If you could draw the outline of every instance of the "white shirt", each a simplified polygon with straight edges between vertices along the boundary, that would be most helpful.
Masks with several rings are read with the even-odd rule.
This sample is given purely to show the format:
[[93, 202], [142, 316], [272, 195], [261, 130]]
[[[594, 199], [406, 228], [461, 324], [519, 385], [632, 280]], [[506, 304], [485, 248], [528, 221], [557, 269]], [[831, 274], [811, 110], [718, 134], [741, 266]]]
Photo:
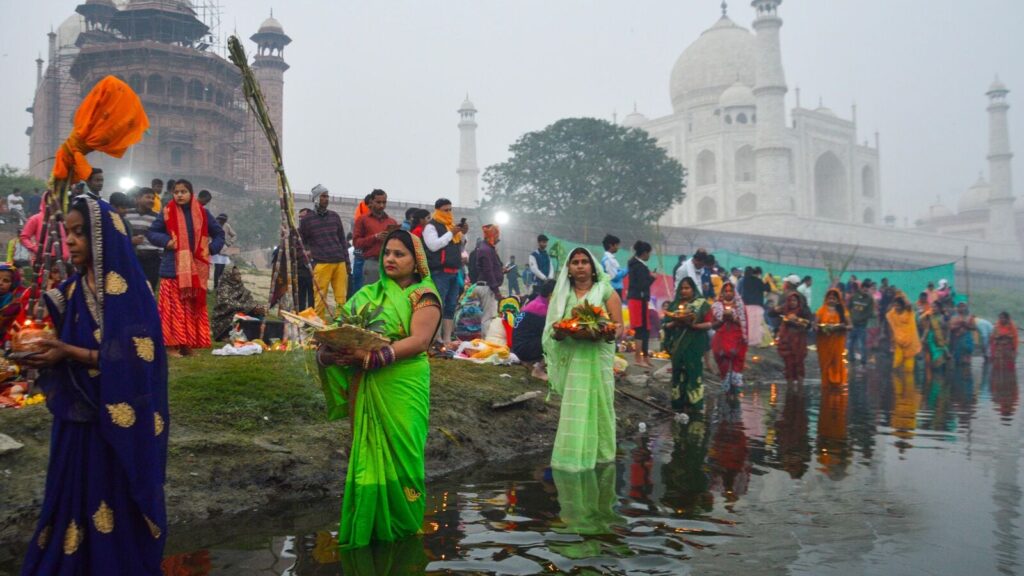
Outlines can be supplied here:
[[677, 287], [684, 277], [690, 277], [699, 289], [702, 284], [701, 269], [696, 268], [692, 258], [690, 258], [684, 262], [684, 264], [677, 269], [674, 280]]
[[529, 268], [534, 275], [537, 283], [540, 283], [550, 279], [552, 277], [554, 277], [557, 270], [557, 264], [555, 259], [549, 255], [550, 263], [550, 277], [547, 275], [540, 271], [537, 261], [532, 252], [529, 258]]
[[439, 237], [436, 228], [432, 223], [427, 223], [423, 229], [423, 239], [427, 249], [433, 252], [437, 252], [450, 244], [454, 236], [452, 231], [448, 231]]
[[812, 288], [804, 283], [801, 283], [797, 288], [798, 292], [803, 295], [806, 300], [808, 305], [810, 306], [812, 302]]
[[20, 195], [10, 194], [7, 198], [7, 202], [9, 210], [23, 210], [23, 206], [24, 200]]
[[606, 250], [602, 258], [602, 265], [606, 273], [607, 273], [613, 281], [620, 271], [620, 266], [614, 255]]

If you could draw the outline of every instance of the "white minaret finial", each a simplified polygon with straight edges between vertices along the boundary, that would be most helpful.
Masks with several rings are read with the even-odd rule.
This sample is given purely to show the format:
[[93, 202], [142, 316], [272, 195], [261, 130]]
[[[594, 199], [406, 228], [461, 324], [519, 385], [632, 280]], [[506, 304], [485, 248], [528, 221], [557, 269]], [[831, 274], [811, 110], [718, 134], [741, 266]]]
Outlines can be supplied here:
[[989, 148], [988, 155], [991, 191], [989, 199], [989, 224], [988, 231], [991, 235], [985, 239], [1001, 243], [1011, 244], [1017, 247], [1016, 256], [1020, 255], [1016, 232], [1015, 214], [1013, 209], [1014, 197], [1012, 182], [1012, 170], [1011, 163], [1013, 156], [1010, 145], [1008, 123], [1009, 102], [1005, 99], [1009, 91], [997, 76], [985, 94], [990, 98], [987, 110], [989, 114]]
[[479, 170], [477, 162], [476, 145], [476, 132], [477, 124], [474, 118], [477, 110], [470, 100], [467, 92], [465, 100], [458, 111], [460, 118], [458, 126], [460, 131], [460, 152], [457, 172], [459, 179], [458, 203], [462, 207], [476, 207], [479, 202]]
[[785, 101], [787, 86], [781, 57], [780, 34], [782, 19], [778, 17], [777, 10], [783, 0], [753, 0], [752, 4], [757, 12], [752, 26], [756, 32], [756, 81], [753, 91], [755, 97], [758, 117], [755, 146], [756, 176], [760, 191], [758, 207], [764, 206], [765, 210], [777, 212], [791, 212], [789, 161], [792, 150], [787, 151]]
[[727, 17], [727, 7], [728, 9], [727, 2], [724, 0], [721, 3], [722, 17]]

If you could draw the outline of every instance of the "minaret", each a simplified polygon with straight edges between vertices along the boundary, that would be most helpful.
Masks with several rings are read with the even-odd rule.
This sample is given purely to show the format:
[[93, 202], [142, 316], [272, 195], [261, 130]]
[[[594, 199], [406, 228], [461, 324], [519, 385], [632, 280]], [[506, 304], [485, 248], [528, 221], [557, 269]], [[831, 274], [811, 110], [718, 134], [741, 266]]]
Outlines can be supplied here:
[[[257, 43], [257, 51], [252, 68], [261, 88], [276, 132], [283, 151], [283, 74], [289, 67], [283, 57], [283, 48], [291, 42], [291, 38], [285, 34], [282, 26], [273, 16], [271, 11], [271, 16], [262, 23], [256, 34], [252, 35], [251, 40]], [[269, 145], [261, 131], [257, 127], [254, 131], [252, 146], [253, 152], [253, 179], [251, 190], [257, 195], [264, 197], [275, 195], [277, 190], [277, 176], [273, 169], [272, 158]]]
[[476, 152], [476, 132], [477, 124], [475, 120], [476, 108], [469, 99], [468, 95], [458, 111], [460, 118], [458, 126], [460, 131], [460, 152], [457, 173], [459, 177], [459, 187], [458, 202], [460, 207], [476, 207], [479, 202], [479, 171]]
[[1013, 156], [1010, 147], [1007, 115], [1009, 107], [1006, 97], [1009, 91], [997, 76], [986, 94], [989, 98], [989, 104], [987, 108], [989, 115], [989, 151], [988, 155], [991, 191], [988, 203], [990, 208], [989, 239], [997, 242], [1017, 244], [1015, 216], [1013, 208], [1014, 198], [1012, 183], [1011, 161]]
[[756, 9], [757, 15], [752, 25], [756, 33], [757, 59], [756, 63], [757, 79], [753, 91], [756, 99], [757, 115], [757, 125], [755, 155], [759, 194], [758, 205], [768, 211], [789, 211], [788, 189], [790, 180], [789, 173], [789, 149], [785, 147], [785, 96], [787, 89], [782, 63], [780, 43], [780, 29], [783, 23], [776, 12], [782, 0], [753, 0], [751, 4]]
[[43, 76], [43, 68], [44, 60], [42, 59], [40, 54], [35, 61], [37, 68], [37, 89], [42, 82]]

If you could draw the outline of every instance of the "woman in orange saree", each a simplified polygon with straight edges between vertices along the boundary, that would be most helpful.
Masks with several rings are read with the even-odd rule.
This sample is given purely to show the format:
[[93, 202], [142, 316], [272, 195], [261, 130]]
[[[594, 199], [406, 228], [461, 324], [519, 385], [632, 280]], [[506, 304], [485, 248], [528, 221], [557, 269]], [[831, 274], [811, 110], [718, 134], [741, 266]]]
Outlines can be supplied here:
[[847, 380], [847, 371], [844, 356], [846, 345], [846, 334], [850, 326], [850, 317], [842, 302], [842, 298], [838, 289], [832, 288], [826, 293], [824, 304], [818, 309], [816, 317], [817, 327], [817, 350], [823, 385], [844, 385]]

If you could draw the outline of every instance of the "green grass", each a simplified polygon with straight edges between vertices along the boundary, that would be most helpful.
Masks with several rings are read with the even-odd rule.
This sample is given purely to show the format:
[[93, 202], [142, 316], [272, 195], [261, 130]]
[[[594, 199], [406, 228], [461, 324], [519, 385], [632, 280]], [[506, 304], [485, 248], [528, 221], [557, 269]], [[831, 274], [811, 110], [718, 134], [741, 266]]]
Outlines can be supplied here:
[[280, 426], [324, 421], [325, 403], [318, 384], [306, 370], [305, 353], [300, 351], [285, 353], [276, 352], [247, 357], [214, 357], [207, 351], [197, 351], [192, 357], [170, 360], [169, 391], [171, 410], [177, 423], [198, 428], [234, 429], [243, 432], [263, 430]]

